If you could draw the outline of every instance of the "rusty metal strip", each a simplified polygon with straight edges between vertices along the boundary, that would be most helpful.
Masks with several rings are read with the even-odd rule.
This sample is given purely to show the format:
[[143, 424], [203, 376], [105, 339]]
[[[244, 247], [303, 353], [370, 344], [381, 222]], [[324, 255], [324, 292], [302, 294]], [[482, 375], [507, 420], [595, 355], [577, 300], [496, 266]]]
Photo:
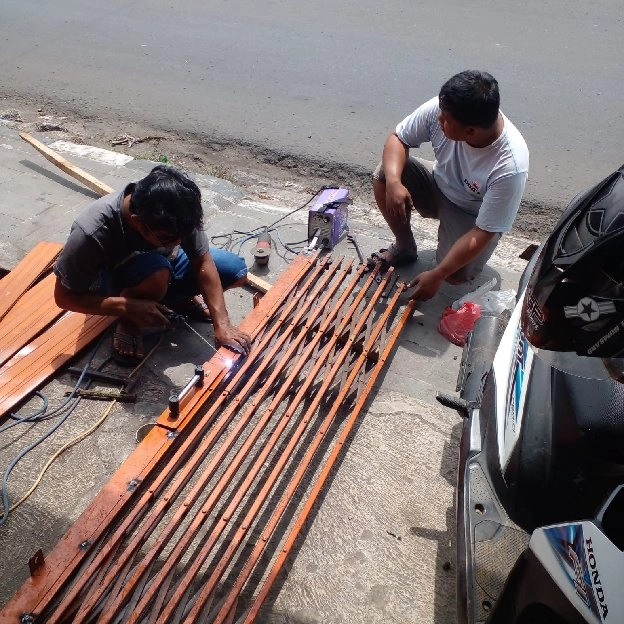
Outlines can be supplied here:
[[[167, 492], [166, 499], [169, 501], [177, 497], [182, 488], [229, 423], [235, 408], [249, 393], [257, 376], [257, 372], [238, 393], [236, 397], [213, 425], [205, 440], [193, 457], [186, 458], [184, 470], [174, 484], [173, 490]], [[170, 529], [160, 536], [158, 541], [134, 571], [132, 578], [126, 579], [118, 603], [123, 603], [140, 579], [142, 574], [151, 566], [153, 560], [160, 552], [159, 548], [164, 547], [177, 527], [175, 516], [169, 525]], [[124, 561], [136, 553], [162, 516], [165, 509], [156, 505], [149, 518], [144, 521], [142, 529], [134, 538], [133, 542], [126, 547], [126, 557], [121, 557], [116, 566], [123, 565]], [[99, 598], [109, 589], [109, 585], [118, 573], [118, 569], [112, 568], [102, 583], [101, 590], [93, 595], [90, 600], [83, 604], [82, 616], [78, 616], [76, 624], [82, 621]], [[218, 461], [213, 459], [210, 465], [202, 472], [202, 478], [205, 482], [213, 473]], [[320, 280], [317, 289], [322, 289], [332, 274], [328, 270], [326, 280]], [[116, 613], [116, 609], [108, 612], [101, 621], [106, 622]], [[191, 440], [177, 454], [186, 456], [186, 450], [193, 444]], [[194, 490], [195, 499], [203, 489], [202, 481]], [[224, 453], [225, 444], [218, 450], [217, 459]], [[288, 309], [282, 312], [280, 318], [285, 318], [289, 314]], [[172, 466], [163, 468], [163, 475], [174, 468]], [[123, 530], [128, 521], [128, 516], [118, 531]], [[139, 504], [139, 509], [145, 509], [148, 502], [146, 498], [145, 505]], [[237, 428], [229, 437], [236, 439]], [[278, 349], [280, 345], [273, 345], [273, 353]], [[169, 563], [175, 559], [170, 555]], [[311, 277], [318, 277], [315, 271]], [[303, 318], [303, 311], [298, 315]], [[189, 503], [187, 498], [187, 504], [192, 504], [194, 500]]]
[[[17, 622], [23, 613], [43, 611], [56, 601], [56, 597], [89, 553], [77, 547], [82, 543], [96, 545], [117, 518], [141, 491], [128, 488], [128, 483], [134, 480], [140, 482], [147, 481], [150, 474], [157, 471], [170, 448], [176, 440], [167, 427], [155, 427], [140, 445], [131, 454], [77, 521], [68, 531], [50, 554], [46, 555], [46, 564], [40, 574], [27, 580], [13, 598], [0, 613], [0, 622]], [[255, 308], [241, 323], [241, 328], [252, 335], [260, 333], [268, 320], [279, 309], [316, 262], [318, 254], [305, 258], [300, 256], [291, 265], [288, 270], [261, 300], [262, 305]], [[183, 407], [180, 421], [184, 422], [186, 414], [193, 416], [199, 411], [201, 397], [199, 392], [187, 406]], [[218, 370], [219, 362], [222, 369], [224, 352], [220, 351], [205, 365], [215, 370], [212, 377], [218, 377], [223, 371]], [[167, 424], [169, 414], [166, 410], [159, 420]], [[208, 395], [215, 388], [208, 384]]]
[[[329, 429], [332, 425], [340, 407], [349, 393], [359, 374], [360, 369], [367, 363], [367, 353], [377, 341], [380, 334], [388, 319], [394, 311], [402, 290], [401, 288], [395, 295], [373, 330], [364, 350], [360, 355], [356, 363], [351, 367], [347, 378], [327, 415], [318, 430], [313, 441], [308, 447], [295, 473], [291, 478], [288, 486], [284, 488], [279, 501], [276, 505], [269, 520], [265, 526], [262, 537], [255, 545], [235, 583], [226, 597], [222, 608], [213, 620], [213, 624], [222, 624], [235, 607], [239, 595], [257, 563], [281, 517], [294, 495]], [[325, 463], [325, 470], [330, 470], [334, 461]], [[350, 337], [351, 345], [355, 343], [355, 337]]]
[[50, 242], [39, 242], [20, 262], [16, 267], [0, 280], [0, 318], [1, 320], [19, 299], [50, 267], [62, 249], [62, 245]]
[[[192, 438], [180, 448], [176, 457], [172, 459], [168, 465], [163, 468], [156, 480], [151, 486], [146, 499], [144, 495], [135, 508], [137, 514], [147, 511], [149, 500], [166, 481], [167, 475], [176, 469], [176, 465], [182, 461], [186, 464], [186, 455], [192, 443]], [[136, 520], [136, 515], [126, 514], [125, 518], [113, 537], [113, 541], [119, 542], [130, 524]], [[63, 612], [63, 608], [76, 598], [82, 588], [81, 583], [76, 583], [61, 605], [59, 611]], [[211, 416], [217, 412], [228, 395], [223, 392], [221, 399], [208, 415], [203, 417], [204, 424], [210, 421]], [[217, 359], [216, 366], [214, 357], [209, 364], [213, 369], [217, 368], [221, 373], [225, 373], [223, 358]], [[293, 268], [293, 281], [286, 290], [291, 290], [295, 279], [301, 278], [301, 272]], [[323, 268], [323, 263], [310, 274], [308, 282], [313, 280]], [[241, 376], [252, 361], [251, 357], [243, 366], [237, 375], [237, 378]], [[171, 423], [169, 416], [165, 412], [158, 421]], [[281, 313], [281, 318], [287, 316], [292, 305], [288, 305]], [[217, 387], [219, 381], [223, 375], [214, 379], [210, 391]], [[189, 404], [190, 413], [195, 413], [197, 406], [197, 401], [193, 404]], [[101, 598], [102, 592], [95, 592], [92, 600]], [[272, 289], [272, 294], [284, 289], [277, 286]], [[260, 315], [259, 320], [262, 324], [269, 317]], [[100, 564], [101, 559], [97, 558], [92, 565], [96, 566]], [[279, 299], [275, 297], [275, 302], [279, 307], [281, 303]], [[84, 578], [87, 583], [90, 575], [85, 574]], [[305, 268], [310, 269], [312, 262], [306, 264]], [[82, 612], [87, 614], [87, 609], [83, 608]], [[52, 623], [56, 621], [53, 616], [50, 621]], [[198, 434], [203, 435], [204, 428]], [[106, 581], [103, 586], [108, 589]], [[265, 345], [260, 345], [260, 350]], [[257, 346], [254, 351], [258, 350]]]
[[[413, 314], [415, 302], [411, 301], [404, 311], [400, 320], [395, 327], [390, 338], [385, 347], [377, 365], [367, 383], [365, 391], [359, 399], [347, 420], [340, 436], [336, 441], [329, 456], [324, 465], [292, 529], [281, 548], [279, 554], [244, 620], [244, 624], [252, 624], [258, 615], [259, 611], [289, 554], [317, 499], [324, 486], [327, 479], [350, 434], [370, 392], [398, 337], [403, 328]], [[221, 610], [227, 612], [236, 602], [229, 597]], [[272, 519], [267, 526], [274, 527], [279, 518]], [[366, 354], [362, 353], [360, 357], [362, 365], [366, 359]], [[293, 479], [299, 478], [303, 475], [297, 475]], [[366, 351], [373, 347], [369, 344]], [[284, 510], [280, 508], [276, 515]]]
[[[279, 391], [234, 458], [229, 461], [225, 473], [211, 491], [209, 497], [202, 507], [202, 516], [210, 513], [221, 496], [231, 477], [238, 469], [265, 427], [273, 413], [288, 391], [298, 370], [290, 373], [288, 379], [284, 380]], [[146, 593], [134, 611], [129, 622], [133, 622], [137, 620], [154, 597], [155, 590], [178, 562], [179, 558], [199, 529], [202, 523], [201, 517], [199, 522], [193, 522], [187, 529], [184, 536], [169, 555], [168, 560], [157, 576], [152, 581], [152, 587]], [[195, 498], [205, 487], [207, 482], [211, 477], [216, 467], [223, 459], [234, 441], [239, 435], [243, 427], [250, 421], [261, 398], [255, 401], [242, 418], [237, 429], [232, 432], [221, 446], [218, 453], [204, 470], [200, 479], [189, 496], [184, 503], [183, 509], [187, 509], [194, 501], [191, 497]], [[295, 341], [285, 355], [283, 364], [289, 361], [299, 342]], [[165, 612], [162, 617], [167, 620], [172, 606], [178, 605], [170, 601]], [[355, 286], [359, 278], [360, 272], [351, 285], [351, 291]], [[176, 593], [178, 597], [185, 593], [186, 587]], [[322, 333], [318, 333], [313, 343], [321, 339]], [[311, 318], [307, 323], [308, 327], [312, 325], [315, 319]], [[308, 353], [312, 351], [315, 345], [311, 344], [308, 349]], [[276, 369], [272, 375], [277, 376], [281, 369]], [[242, 490], [239, 490], [235, 498], [239, 499]], [[211, 543], [216, 540], [214, 533], [211, 537]], [[178, 525], [173, 525], [170, 530], [176, 530]], [[264, 451], [270, 446], [266, 443]], [[168, 540], [163, 539], [160, 546]], [[306, 361], [303, 357], [301, 366]], [[301, 331], [300, 338], [304, 337]], [[272, 385], [268, 382], [266, 386]], [[193, 468], [195, 463], [191, 462]]]
[[[307, 409], [286, 447], [281, 452], [275, 466], [265, 481], [261, 490], [255, 496], [250, 509], [242, 521], [234, 537], [229, 542], [226, 552], [221, 557], [209, 579], [207, 580], [184, 621], [189, 623], [198, 621], [205, 605], [216, 586], [222, 574], [236, 552], [265, 501], [308, 426], [324, 395], [324, 390], [328, 389], [350, 352], [352, 344], [350, 339], [342, 348], [339, 356], [324, 377], [322, 386], [314, 395], [314, 399]], [[269, 452], [276, 444], [281, 433], [279, 426], [274, 432], [269, 443], [264, 445], [263, 450], [253, 468], [259, 470], [266, 460]], [[372, 301], [357, 319], [355, 333], [363, 327], [371, 313], [376, 297]], [[308, 385], [321, 370], [325, 362], [320, 357], [307, 380]], [[355, 320], [352, 315], [359, 308], [359, 301], [350, 308], [350, 313], [342, 324]], [[294, 413], [292, 406], [284, 415], [279, 424], [285, 426]], [[292, 405], [298, 405], [305, 395], [307, 388], [303, 385]], [[193, 563], [185, 577], [190, 580], [191, 575], [197, 572], [197, 563]], [[227, 516], [234, 513], [233, 504], [238, 505], [239, 500], [233, 500], [226, 512]], [[195, 561], [201, 561], [202, 556], [206, 555], [207, 547], [203, 547]], [[338, 331], [334, 334], [332, 348], [336, 344], [342, 332]], [[166, 622], [173, 600], [168, 604], [163, 616]], [[312, 456], [313, 449], [308, 448], [303, 461]], [[377, 290], [380, 295], [386, 282], [382, 282]], [[251, 486], [248, 477], [243, 486]], [[227, 607], [226, 616], [232, 604], [227, 602]], [[237, 497], [241, 494], [240, 488]]]
[[[247, 389], [241, 390], [235, 401], [229, 405], [225, 413], [220, 416], [219, 421], [214, 424], [209, 436], [195, 454], [198, 459], [189, 459], [185, 467], [186, 474], [193, 472], [197, 468], [198, 463], [209, 450], [230, 421], [230, 417], [234, 410], [248, 392], [248, 388], [252, 386], [258, 375], [254, 375], [247, 384]], [[185, 507], [193, 503], [196, 498], [204, 489], [204, 484], [214, 472], [218, 464], [242, 429], [242, 425], [250, 419], [254, 410], [249, 410], [238, 425], [221, 445], [216, 455], [211, 461], [210, 465], [204, 469], [201, 480], [196, 484], [193, 490], [186, 498]], [[167, 542], [172, 532], [176, 530], [180, 519], [179, 515], [172, 519], [167, 530], [161, 536], [150, 552], [135, 571], [135, 576], [145, 572], [151, 563], [152, 559], [159, 554], [160, 550]], [[123, 602], [134, 585], [132, 579], [127, 579], [123, 593], [118, 599]], [[281, 368], [277, 368], [272, 373], [269, 379], [264, 385], [266, 392], [279, 373]], [[175, 492], [168, 492], [167, 498], [171, 499], [178, 494], [179, 484]], [[170, 567], [175, 560], [174, 554], [172, 552], [166, 565]], [[192, 538], [192, 533], [188, 529], [184, 539]], [[146, 522], [143, 526], [151, 529], [154, 524]], [[296, 346], [297, 340], [289, 348], [290, 353]], [[318, 288], [322, 290], [325, 286], [320, 280]], [[350, 266], [343, 272], [343, 277], [350, 270]], [[279, 348], [279, 344], [273, 347], [274, 352]], [[325, 296], [326, 300], [331, 295], [331, 291]], [[260, 401], [262, 397], [256, 397], [256, 402]], [[288, 361], [289, 355], [287, 351], [285, 358]], [[315, 312], [320, 315], [320, 309]], [[331, 277], [329, 270], [327, 277]], [[303, 317], [303, 310], [299, 315]], [[108, 621], [106, 617], [101, 621]], [[299, 336], [303, 339], [303, 333]], [[261, 430], [261, 426], [255, 428]], [[282, 392], [286, 392], [283, 387]]]
[[[264, 464], [269, 452], [274, 448], [287, 422], [293, 414], [293, 410], [301, 401], [315, 376], [323, 367], [326, 362], [324, 358], [319, 358], [312, 372], [298, 392], [290, 407], [280, 421], [269, 441], [263, 445], [262, 451], [254, 465], [249, 471], [253, 477]], [[164, 621], [170, 621], [177, 602], [199, 570], [203, 562], [214, 545], [224, 526], [224, 522], [219, 522], [189, 568], [181, 584], [168, 602], [165, 610], [161, 615]], [[294, 445], [301, 437], [310, 419], [305, 417], [293, 436], [287, 448], [283, 451], [277, 466], [271, 474], [270, 481], [254, 499], [251, 512], [242, 520], [242, 528], [239, 532], [246, 532], [268, 490], [281, 471], [285, 458], [289, 457]], [[235, 540], [230, 543], [226, 554], [221, 557], [214, 572], [205, 585], [200, 595], [195, 601], [186, 621], [197, 621], [200, 612], [211, 597], [211, 593], [221, 573], [228, 564], [236, 544]], [[225, 522], [231, 517], [250, 484], [249, 472], [244, 483], [240, 487], [222, 517]], [[332, 368], [331, 372], [325, 379], [323, 386], [327, 388], [336, 372], [341, 366], [350, 349], [350, 345], [343, 347], [342, 358]], [[351, 320], [353, 315], [358, 308], [359, 301], [355, 301], [341, 326], [346, 326]], [[336, 332], [327, 348], [331, 349], [337, 342], [341, 332]], [[316, 409], [322, 395], [322, 390], [308, 411]], [[367, 314], [359, 319], [358, 327], [360, 327], [366, 322]], [[141, 615], [138, 608], [129, 621], [136, 622], [135, 615]], [[148, 594], [143, 598], [147, 607]], [[364, 288], [360, 294], [360, 300], [365, 291]], [[202, 513], [207, 511], [204, 506]], [[242, 452], [248, 450], [243, 447]]]

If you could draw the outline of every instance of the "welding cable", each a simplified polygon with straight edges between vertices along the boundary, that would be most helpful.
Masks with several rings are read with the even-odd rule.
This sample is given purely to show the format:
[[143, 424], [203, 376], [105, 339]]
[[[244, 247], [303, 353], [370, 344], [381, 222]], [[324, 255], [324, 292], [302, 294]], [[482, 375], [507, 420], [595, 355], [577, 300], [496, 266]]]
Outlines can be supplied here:
[[17, 464], [25, 455], [36, 447], [54, 433], [68, 418], [77, 406], [79, 402], [79, 397], [68, 410], [64, 416], [51, 428], [45, 433], [30, 444], [19, 453], [9, 464], [3, 475], [2, 484], [2, 495], [3, 515], [0, 519], [0, 526], [4, 525], [8, 519], [9, 511], [9, 506], [7, 486], [9, 475]]
[[[19, 452], [10, 462], [3, 475], [1, 489], [1, 494], [3, 515], [0, 519], [0, 526], [4, 525], [8, 519], [10, 509], [8, 497], [8, 479], [12, 471], [22, 458], [28, 453], [52, 435], [68, 418], [80, 402], [80, 396], [73, 401], [73, 403], [59, 421], [45, 433]], [[101, 343], [100, 339], [89, 360], [78, 379], [74, 388], [67, 399], [63, 402], [61, 406], [55, 409], [53, 413], [58, 413], [65, 408], [74, 397], [77, 390], [84, 378], [87, 369], [91, 364]], [[43, 420], [45, 416], [41, 415], [38, 420]]]
[[[59, 449], [49, 458], [30, 488], [22, 497], [22, 498], [7, 509], [8, 503], [8, 496], [6, 493], [5, 482], [8, 477], [8, 473], [3, 481], [2, 492], [2, 501], [5, 514], [0, 521], [0, 526], [5, 523], [9, 513], [13, 511], [26, 501], [38, 486], [47, 470], [61, 454], [93, 433], [106, 419], [109, 415], [117, 400], [113, 399], [106, 409], [101, 417], [91, 427], [68, 442]], [[161, 344], [164, 334], [161, 334], [159, 341], [155, 344], [136, 367], [132, 370], [128, 376], [130, 378], [138, 372], [145, 364], [149, 358]], [[97, 346], [91, 359], [84, 367], [79, 379], [75, 386], [74, 391], [76, 391], [92, 361], [101, 343], [101, 340]], [[75, 404], [71, 409], [71, 412], [77, 406], [82, 397], [77, 397]]]
[[41, 415], [46, 413], [48, 406], [48, 398], [42, 393], [37, 391], [33, 394], [40, 398], [43, 404], [38, 410], [31, 414], [20, 416], [18, 414], [12, 413], [8, 414], [6, 417], [14, 421], [0, 428], [0, 434], [14, 426], [27, 422], [38, 422]]
[[[3, 475], [0, 495], [1, 494], [3, 514], [0, 520], [0, 526], [4, 525], [8, 519], [9, 511], [9, 504], [7, 488], [8, 480], [10, 474], [20, 460], [29, 452], [35, 448], [53, 434], [68, 418], [80, 402], [80, 397], [75, 396], [77, 391], [85, 376], [86, 371], [92, 363], [103, 340], [103, 335], [98, 341], [89, 359], [70, 394], [60, 406], [48, 414], [41, 413], [37, 415], [37, 419], [32, 422], [39, 422], [47, 420], [66, 409], [66, 412], [58, 422], [45, 433], [26, 447], [10, 462]], [[7, 426], [2, 428], [1, 432], [16, 424], [20, 424], [23, 422], [29, 422], [32, 414]], [[72, 400], [73, 402], [67, 409], [67, 407]]]
[[[305, 203], [290, 211], [280, 217], [272, 223], [267, 226], [260, 226], [247, 232], [236, 230], [229, 233], [215, 235], [211, 237], [210, 241], [220, 248], [232, 251], [234, 246], [238, 245], [238, 254], [239, 256], [243, 244], [258, 237], [264, 231], [277, 233], [276, 225], [285, 219], [309, 205], [317, 196], [325, 190], [330, 189], [339, 188], [335, 185], [323, 185], [315, 192], [310, 197]], [[239, 234], [244, 238], [233, 240], [235, 234]], [[219, 239], [226, 239], [226, 243], [219, 245]], [[285, 246], [292, 253], [299, 253], [292, 250]]]

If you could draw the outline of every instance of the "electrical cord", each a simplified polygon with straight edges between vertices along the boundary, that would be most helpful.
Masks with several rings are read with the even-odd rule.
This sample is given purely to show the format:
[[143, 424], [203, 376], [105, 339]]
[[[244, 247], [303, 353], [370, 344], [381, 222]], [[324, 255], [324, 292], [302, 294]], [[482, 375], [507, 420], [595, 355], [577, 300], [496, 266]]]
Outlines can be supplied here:
[[[24, 456], [51, 435], [64, 423], [81, 401], [81, 397], [74, 397], [83, 380], [86, 372], [91, 365], [104, 338], [109, 333], [107, 332], [99, 340], [89, 360], [85, 365], [75, 385], [68, 398], [45, 419], [50, 418], [55, 413], [59, 412], [73, 399], [73, 403], [63, 418], [51, 429], [20, 452], [10, 463], [3, 476], [1, 494], [3, 509], [3, 514], [0, 520], [0, 526], [4, 525], [8, 519], [9, 513], [15, 510], [28, 499], [41, 482], [46, 471], [59, 456], [65, 451], [81, 441], [95, 431], [106, 419], [117, 402], [114, 398], [104, 412], [100, 419], [89, 428], [65, 444], [50, 457], [29, 489], [18, 502], [9, 506], [7, 487], [10, 473]], [[129, 378], [138, 372], [162, 342], [163, 334], [158, 341], [135, 368], [129, 373]], [[25, 422], [37, 422], [30, 420], [34, 415], [29, 415], [15, 421], [11, 426]], [[44, 395], [38, 392], [36, 394], [44, 399], [44, 404], [47, 408], [48, 402]], [[0, 429], [0, 433], [6, 429], [7, 427]], [[43, 408], [35, 413], [40, 414]]]
[[[231, 251], [240, 256], [244, 244], [259, 237], [263, 233], [275, 234], [279, 242], [286, 251], [292, 254], [297, 255], [302, 252], [305, 248], [297, 249], [293, 246], [309, 242], [306, 239], [302, 241], [288, 242], [283, 241], [278, 228], [276, 226], [286, 219], [307, 206], [321, 193], [325, 190], [339, 188], [337, 185], [324, 185], [319, 188], [305, 203], [290, 211], [283, 215], [267, 226], [260, 226], [249, 231], [234, 230], [228, 233], [215, 235], [211, 237], [210, 241], [217, 247]], [[287, 262], [292, 261], [284, 254], [280, 254], [274, 240], [273, 247], [278, 255]], [[282, 223], [279, 227], [284, 227], [291, 224]]]

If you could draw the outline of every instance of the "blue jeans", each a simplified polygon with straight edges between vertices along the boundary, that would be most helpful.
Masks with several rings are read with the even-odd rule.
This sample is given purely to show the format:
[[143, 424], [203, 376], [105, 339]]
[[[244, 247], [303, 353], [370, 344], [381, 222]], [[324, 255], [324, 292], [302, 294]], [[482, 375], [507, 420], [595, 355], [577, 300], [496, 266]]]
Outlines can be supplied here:
[[[180, 247], [177, 257], [173, 260], [156, 253], [144, 252], [133, 257], [120, 267], [104, 275], [102, 280], [103, 290], [109, 294], [119, 293], [125, 288], [135, 286], [157, 271], [163, 268], [168, 268], [170, 272], [170, 283], [164, 302], [173, 302], [199, 294], [199, 288], [189, 260], [184, 251]], [[227, 288], [247, 275], [247, 267], [243, 258], [225, 250], [216, 248], [209, 251], [215, 263], [223, 289]]]

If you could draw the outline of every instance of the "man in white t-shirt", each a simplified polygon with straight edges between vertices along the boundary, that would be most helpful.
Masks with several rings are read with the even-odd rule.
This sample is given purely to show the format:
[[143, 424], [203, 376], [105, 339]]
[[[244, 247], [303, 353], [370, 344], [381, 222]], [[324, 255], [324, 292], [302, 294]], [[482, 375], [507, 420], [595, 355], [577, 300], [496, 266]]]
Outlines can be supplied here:
[[[388, 248], [372, 254], [369, 264], [382, 263], [382, 269], [416, 262], [417, 248], [410, 224], [411, 211], [416, 210], [422, 217], [439, 219], [438, 242], [435, 268], [417, 274], [408, 286], [415, 287], [412, 298], [425, 301], [435, 295], [443, 281], [455, 284], [467, 281], [479, 274], [492, 254], [502, 234], [510, 230], [518, 210], [528, 174], [529, 154], [525, 141], [518, 130], [499, 110], [500, 98], [497, 81], [487, 72], [468, 70], [455, 75], [443, 85], [438, 96], [425, 103], [397, 125], [384, 144], [382, 160], [373, 174], [373, 191], [379, 208], [395, 237], [395, 242]], [[410, 156], [409, 149], [418, 147], [425, 142], [432, 142], [436, 161], [432, 162]]]

